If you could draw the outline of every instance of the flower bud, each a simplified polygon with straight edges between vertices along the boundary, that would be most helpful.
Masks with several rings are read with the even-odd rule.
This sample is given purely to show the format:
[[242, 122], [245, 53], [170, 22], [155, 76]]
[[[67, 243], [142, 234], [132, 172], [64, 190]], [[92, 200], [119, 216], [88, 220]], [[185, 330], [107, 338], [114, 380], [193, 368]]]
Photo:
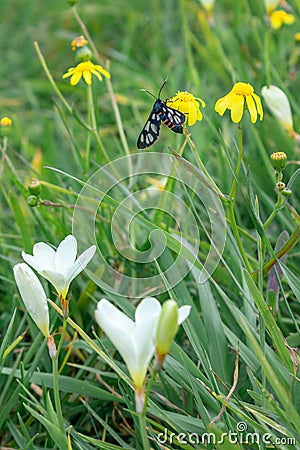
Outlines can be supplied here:
[[275, 170], [280, 171], [284, 169], [286, 165], [287, 160], [287, 156], [286, 153], [282, 152], [275, 152], [270, 155], [271, 162]]
[[164, 302], [158, 324], [156, 335], [156, 370], [160, 369], [166, 356], [168, 353], [170, 348], [178, 329], [178, 306], [176, 302], [172, 300], [167, 300], [169, 301]]
[[0, 132], [3, 137], [7, 136], [11, 133], [12, 127], [12, 121], [11, 119], [7, 117], [3, 117], [0, 121]]
[[36, 275], [28, 265], [24, 263], [18, 263], [13, 268], [14, 276], [23, 301], [31, 317], [46, 338], [50, 337], [49, 328], [49, 318], [48, 305], [46, 295], [42, 286]]
[[37, 196], [33, 195], [30, 195], [27, 199], [27, 203], [30, 207], [34, 207], [38, 205], [39, 204], [39, 200]]
[[77, 0], [68, 0], [68, 2], [71, 7], [75, 5], [77, 2]]
[[32, 179], [29, 184], [28, 187], [28, 189], [29, 193], [33, 195], [38, 197], [40, 195], [41, 189], [41, 185], [40, 181], [36, 179]]
[[81, 47], [76, 49], [76, 55], [75, 57], [77, 62], [81, 63], [82, 62], [90, 61], [92, 56], [92, 52], [89, 47], [85, 46]]
[[281, 89], [276, 86], [270, 85], [269, 87], [265, 86], [262, 89], [262, 95], [268, 107], [272, 113], [286, 130], [289, 132], [293, 132], [293, 120], [290, 106], [289, 101], [285, 93]]

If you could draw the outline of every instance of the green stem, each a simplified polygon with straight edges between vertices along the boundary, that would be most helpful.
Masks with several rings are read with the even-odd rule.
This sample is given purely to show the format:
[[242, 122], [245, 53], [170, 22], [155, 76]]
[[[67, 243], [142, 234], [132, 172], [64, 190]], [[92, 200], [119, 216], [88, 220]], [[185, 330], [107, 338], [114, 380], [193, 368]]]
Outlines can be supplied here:
[[267, 26], [264, 38], [264, 53], [265, 69], [266, 85], [269, 86], [271, 81], [271, 77], [270, 72], [271, 74], [270, 55], [270, 27]]
[[216, 191], [217, 193], [221, 195], [221, 197], [225, 197], [221, 191], [210, 176], [207, 170], [198, 153], [195, 145], [191, 137], [190, 133], [189, 133], [186, 128], [185, 132], [187, 140], [195, 158], [198, 164], [198, 165], [207, 178], [209, 182], [213, 187]]
[[235, 204], [236, 189], [237, 185], [237, 181], [240, 171], [242, 162], [243, 154], [243, 141], [242, 128], [239, 123], [238, 130], [238, 146], [239, 150], [238, 159], [231, 188], [229, 196], [229, 202], [228, 211], [230, 222], [231, 227], [238, 247], [242, 258], [249, 272], [252, 272], [252, 268], [247, 256], [241, 240], [238, 228], [236, 221], [234, 208]]
[[58, 361], [60, 352], [63, 344], [66, 328], [67, 322], [65, 318], [63, 321], [63, 325], [60, 339], [55, 358], [52, 358], [53, 376], [53, 386], [54, 398], [56, 410], [59, 426], [62, 432], [65, 433], [64, 425], [59, 392], [58, 369]]
[[58, 88], [48, 68], [45, 60], [40, 49], [38, 42], [35, 41], [33, 44], [37, 53], [39, 59], [43, 69], [50, 83], [57, 95], [68, 111], [68, 112], [72, 114], [73, 112], [72, 108], [65, 99]]
[[239, 151], [237, 164], [232, 185], [230, 192], [230, 199], [234, 200], [236, 193], [236, 189], [238, 176], [240, 172], [243, 155], [243, 137], [241, 124], [239, 124], [238, 129], [238, 147]]
[[149, 441], [147, 436], [146, 427], [146, 418], [143, 412], [142, 412], [138, 415], [139, 419], [139, 425], [141, 438], [142, 442], [142, 446], [143, 450], [150, 450], [150, 446]]
[[88, 102], [89, 100], [88, 106], [91, 119], [91, 122], [93, 133], [96, 139], [102, 153], [107, 163], [109, 163], [110, 159], [104, 147], [99, 134], [97, 126], [95, 110], [93, 96], [92, 90], [92, 86], [88, 84]]
[[[106, 83], [109, 93], [116, 120], [117, 127], [124, 150], [127, 156], [130, 155], [130, 150], [127, 141], [120, 113], [114, 92], [111, 80], [110, 78], [105, 78]], [[104, 65], [103, 59], [99, 53], [84, 23], [79, 15], [75, 6], [73, 6], [72, 11], [76, 20], [81, 28], [90, 45], [94, 55], [100, 64]], [[128, 160], [129, 168], [129, 174], [133, 173], [132, 172], [132, 166], [131, 159]]]

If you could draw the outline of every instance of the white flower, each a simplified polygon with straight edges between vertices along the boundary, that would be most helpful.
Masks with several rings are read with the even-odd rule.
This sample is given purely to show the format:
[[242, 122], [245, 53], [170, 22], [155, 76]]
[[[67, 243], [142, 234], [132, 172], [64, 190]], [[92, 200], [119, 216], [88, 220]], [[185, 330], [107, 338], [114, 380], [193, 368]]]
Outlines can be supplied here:
[[264, 86], [262, 89], [262, 95], [268, 107], [272, 113], [278, 120], [282, 125], [288, 132], [293, 133], [293, 120], [290, 106], [289, 101], [285, 93], [281, 89], [273, 85], [268, 86]]
[[97, 246], [93, 245], [83, 252], [76, 261], [77, 247], [77, 243], [76, 238], [72, 235], [68, 235], [59, 245], [56, 251], [48, 244], [41, 242], [35, 244], [33, 248], [33, 256], [22, 252], [23, 259], [37, 271], [41, 275], [51, 282], [62, 299], [65, 299], [71, 282], [81, 271], [83, 271], [95, 253], [96, 247]]
[[206, 10], [206, 11], [210, 12], [212, 9], [214, 5], [215, 0], [200, 0], [200, 3], [202, 3], [202, 5]]
[[13, 266], [14, 277], [24, 303], [31, 317], [46, 338], [50, 337], [49, 328], [49, 318], [48, 305], [46, 295], [42, 286], [36, 275], [28, 265], [24, 263], [20, 263]]
[[[156, 342], [155, 341], [158, 323], [160, 319], [162, 308], [158, 300], [152, 297], [145, 297], [135, 310], [135, 321], [132, 320], [107, 300], [103, 299], [99, 301], [95, 313], [95, 318], [97, 322], [110, 339], [121, 355], [127, 366], [135, 388], [136, 408], [137, 412], [141, 412], [143, 407], [144, 399], [144, 382], [146, 377], [148, 366], [154, 354]], [[188, 317], [190, 310], [190, 306], [184, 306], [176, 310], [176, 317], [177, 325], [179, 325]]]
[[148, 297], [143, 299], [136, 309], [135, 314], [135, 322], [118, 309], [106, 299], [102, 299], [98, 304], [95, 313], [95, 318], [97, 322], [110, 339], [121, 355], [127, 366], [132, 379], [137, 390], [142, 390], [149, 363], [154, 353], [155, 347], [155, 336], [158, 322], [161, 310], [161, 304], [154, 298]]
[[276, 8], [279, 3], [280, 0], [264, 0], [266, 10], [269, 15], [275, 8]]

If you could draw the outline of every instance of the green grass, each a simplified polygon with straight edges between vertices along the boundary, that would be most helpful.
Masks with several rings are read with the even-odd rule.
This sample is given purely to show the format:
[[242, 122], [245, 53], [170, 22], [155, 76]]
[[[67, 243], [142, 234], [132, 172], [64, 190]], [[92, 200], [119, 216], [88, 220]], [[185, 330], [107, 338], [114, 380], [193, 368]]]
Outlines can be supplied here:
[[[268, 81], [284, 90], [291, 104], [295, 131], [300, 131], [299, 83], [300, 47], [293, 38], [300, 25], [300, 1], [289, 1], [295, 24], [273, 31], [267, 25], [262, 0], [217, 0], [213, 12], [214, 23], [211, 27], [199, 1], [79, 1], [76, 8], [101, 56], [110, 66], [111, 84], [93, 79], [92, 88], [97, 134], [84, 125], [92, 123], [88, 89], [82, 81], [74, 88], [61, 75], [76, 64], [70, 43], [82, 31], [67, 1], [0, 1], [1, 30], [0, 115], [13, 118], [13, 129], [7, 140], [0, 138], [1, 151], [7, 145], [1, 164], [0, 282], [0, 414], [1, 448], [36, 449], [146, 449], [142, 429], [135, 410], [134, 393], [125, 363], [93, 319], [97, 302], [104, 296], [133, 318], [137, 300], [152, 294], [162, 302], [171, 297], [181, 305], [193, 306], [188, 320], [180, 327], [162, 371], [154, 377], [145, 417], [150, 448], [159, 449], [158, 433], [174, 433], [164, 445], [169, 449], [300, 448], [300, 392], [297, 348], [300, 344], [299, 229], [298, 162], [299, 148], [263, 103], [265, 119], [252, 124], [246, 110], [242, 121], [243, 159], [236, 181], [236, 198], [229, 200], [239, 155], [241, 136], [228, 111], [221, 118], [214, 110], [215, 101], [229, 92], [236, 81], [250, 82], [258, 95]], [[43, 337], [27, 313], [14, 281], [12, 267], [21, 260], [21, 250], [31, 253], [34, 244], [41, 241], [56, 245], [73, 231], [81, 251], [97, 242], [98, 252], [85, 273], [78, 276], [71, 284], [70, 317], [58, 363], [60, 399], [65, 431], [60, 428], [53, 386], [52, 364]], [[189, 128], [191, 139], [161, 127], [159, 140], [147, 151], [136, 149], [136, 141], [155, 100], [140, 89], [147, 89], [156, 96], [165, 77], [169, 78], [161, 96], [164, 100], [185, 89], [206, 102], [202, 121]], [[198, 283], [201, 265], [209, 253], [211, 225], [216, 209], [221, 214], [223, 208], [227, 221], [226, 230], [219, 229], [216, 234], [225, 232], [226, 240], [219, 264], [205, 283]], [[266, 229], [262, 226], [271, 214], [277, 201], [276, 176], [268, 156], [274, 151], [285, 151], [289, 162], [283, 173], [283, 181], [294, 191]], [[280, 265], [283, 274], [275, 276], [278, 294], [268, 294], [268, 280], [277, 242], [283, 240], [283, 230], [289, 235]], [[160, 181], [166, 173], [166, 160], [172, 164], [166, 190], [169, 194], [148, 195], [154, 178]], [[28, 205], [28, 182], [35, 177], [41, 181], [42, 189], [38, 207]], [[144, 256], [153, 243], [166, 247], [146, 264], [127, 248], [129, 240]], [[251, 439], [257, 433], [260, 443], [233, 443], [229, 434], [239, 431], [242, 422]], [[53, 89], [39, 58], [33, 41], [37, 42], [48, 68], [69, 109]], [[224, 443], [194, 442], [202, 433], [227, 434]], [[62, 317], [50, 303], [51, 332], [61, 333]], [[203, 183], [202, 166], [222, 194], [218, 196]], [[60, 304], [51, 284], [41, 279], [49, 299]], [[278, 312], [266, 305], [267, 294], [271, 302], [278, 295]], [[108, 269], [108, 265], [129, 277], [121, 281]], [[113, 162], [110, 177], [102, 168], [108, 161]], [[195, 251], [190, 251], [199, 232], [200, 244]], [[121, 203], [133, 193], [137, 202]], [[120, 180], [133, 170], [137, 175]], [[134, 217], [128, 230], [126, 219]], [[180, 173], [183, 181], [173, 180]], [[183, 244], [177, 240], [182, 231]], [[148, 279], [156, 276], [154, 286]], [[262, 442], [267, 434], [271, 442]], [[186, 270], [195, 261], [192, 271]]]

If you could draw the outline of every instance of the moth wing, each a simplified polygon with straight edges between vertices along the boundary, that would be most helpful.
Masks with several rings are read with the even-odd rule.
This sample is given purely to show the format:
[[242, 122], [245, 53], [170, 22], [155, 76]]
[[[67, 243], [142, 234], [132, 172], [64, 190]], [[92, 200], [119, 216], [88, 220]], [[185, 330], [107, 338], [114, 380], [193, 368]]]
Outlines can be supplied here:
[[161, 120], [160, 116], [153, 108], [138, 138], [137, 142], [137, 146], [139, 149], [143, 149], [148, 147], [152, 145], [157, 139], [159, 135], [160, 130]]

